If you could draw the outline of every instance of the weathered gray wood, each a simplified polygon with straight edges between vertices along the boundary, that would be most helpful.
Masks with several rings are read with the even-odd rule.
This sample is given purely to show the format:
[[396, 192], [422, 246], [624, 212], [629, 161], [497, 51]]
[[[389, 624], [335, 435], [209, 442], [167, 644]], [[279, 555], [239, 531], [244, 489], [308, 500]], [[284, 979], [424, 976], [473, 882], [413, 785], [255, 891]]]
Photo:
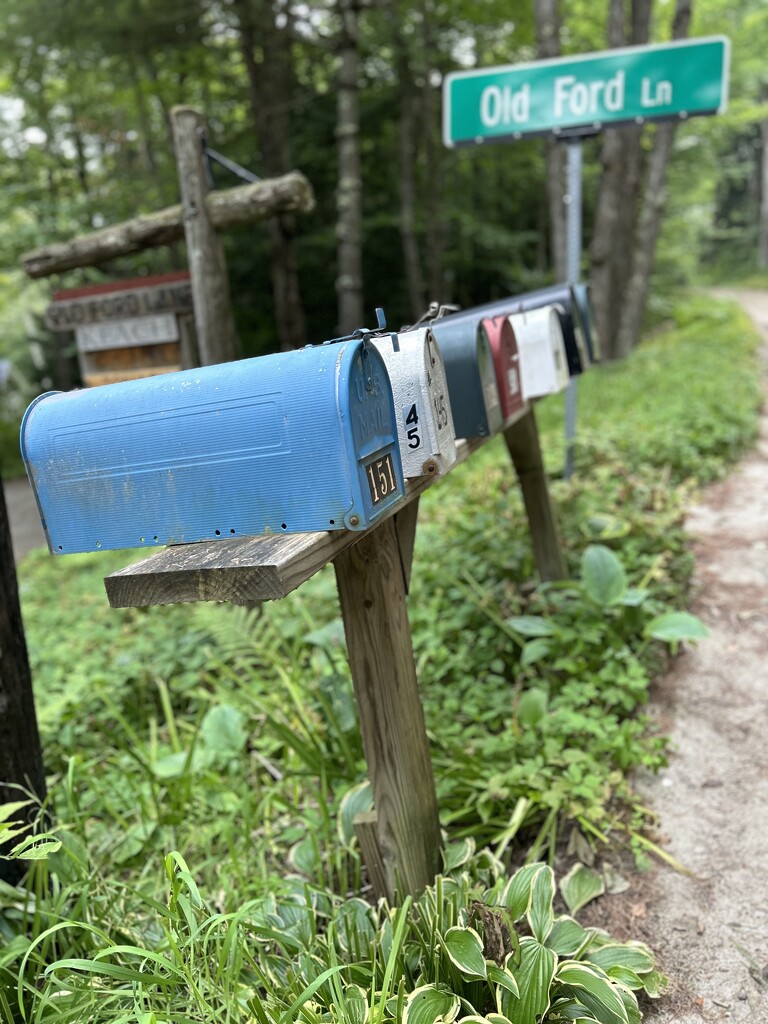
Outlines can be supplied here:
[[[118, 257], [178, 241], [184, 238], [183, 206], [179, 204], [160, 211], [144, 215], [65, 242], [44, 246], [23, 256], [21, 262], [23, 270], [32, 278], [41, 278], [76, 268], [97, 265]], [[283, 213], [312, 211], [315, 204], [311, 186], [302, 173], [292, 172], [276, 178], [208, 194], [204, 201], [211, 223], [218, 231], [258, 222]]]
[[222, 241], [209, 217], [205, 201], [208, 188], [202, 147], [205, 133], [205, 119], [199, 111], [189, 107], [180, 106], [172, 108], [171, 115], [175, 155], [182, 201], [187, 256], [192, 284], [199, 357], [202, 366], [229, 361], [236, 357], [237, 339], [230, 299], [228, 275]]
[[376, 899], [389, 897], [386, 868], [378, 838], [378, 820], [375, 811], [357, 813], [354, 819], [354, 828], [370, 883]]
[[507, 447], [519, 479], [531, 535], [536, 565], [542, 580], [555, 580], [567, 578], [567, 571], [562, 551], [555, 517], [548, 488], [533, 407], [514, 423], [505, 427], [504, 436]]
[[[34, 702], [30, 669], [18, 594], [16, 574], [2, 480], [0, 480], [0, 804], [24, 800], [29, 790], [42, 801], [46, 795], [46, 782]], [[0, 879], [14, 885], [28, 869], [28, 863], [21, 861], [7, 861], [0, 858]], [[22, 809], [16, 817], [20, 820], [27, 817]], [[4, 844], [0, 843], [0, 853], [7, 852]]]
[[[344, 531], [232, 539], [175, 546], [164, 549], [107, 577], [105, 585], [110, 605], [115, 608], [134, 607], [201, 601], [226, 601], [237, 604], [282, 598], [308, 579], [345, 549], [360, 539], [361, 534]], [[412, 502], [437, 480], [433, 476], [407, 482], [405, 503]], [[491, 439], [485, 437], [457, 443], [457, 465]], [[402, 515], [406, 506], [401, 504], [388, 514]]]
[[440, 832], [435, 788], [428, 742], [416, 677], [401, 558], [394, 522], [390, 518], [365, 534], [358, 542], [337, 556], [334, 564], [365, 755], [372, 786], [379, 844], [384, 865], [388, 895], [420, 893], [434, 878], [440, 867]]
[[415, 543], [415, 539], [418, 515], [419, 500], [417, 495], [415, 500], [411, 501], [395, 514], [394, 519], [396, 532], [400, 553], [403, 576], [406, 593], [409, 591]]
[[81, 294], [75, 297], [54, 299], [47, 308], [44, 315], [44, 325], [53, 331], [70, 332], [80, 327], [160, 314], [190, 314], [194, 311], [190, 279], [160, 281], [143, 287], [124, 287], [125, 282], [120, 282], [114, 291], [102, 291]]

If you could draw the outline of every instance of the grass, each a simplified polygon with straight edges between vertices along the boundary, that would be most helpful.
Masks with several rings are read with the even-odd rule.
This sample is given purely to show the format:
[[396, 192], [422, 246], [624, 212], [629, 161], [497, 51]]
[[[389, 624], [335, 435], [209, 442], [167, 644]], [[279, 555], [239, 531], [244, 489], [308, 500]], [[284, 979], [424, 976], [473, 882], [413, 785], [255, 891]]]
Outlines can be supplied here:
[[[118, 553], [51, 558], [38, 551], [20, 566], [21, 592], [56, 828], [45, 858], [32, 861], [27, 888], [0, 887], [0, 1010], [11, 1020], [117, 1022], [232, 1020], [359, 1020], [355, 985], [372, 1021], [396, 1018], [413, 991], [433, 983], [416, 953], [426, 911], [412, 907], [372, 917], [351, 819], [370, 800], [331, 570], [324, 570], [289, 598], [256, 611], [212, 605], [110, 611], [101, 578], [130, 558]], [[692, 298], [680, 303], [672, 323], [619, 366], [601, 366], [580, 380], [576, 474], [563, 482], [562, 398], [547, 400], [537, 410], [573, 584], [532, 588], [533, 563], [519, 494], [503, 444], [496, 440], [428, 492], [422, 502], [410, 603], [415, 652], [449, 854], [446, 869], [472, 896], [455, 905], [456, 925], [469, 928], [470, 904], [523, 860], [554, 859], [559, 841], [575, 827], [581, 849], [630, 840], [641, 857], [647, 817], [627, 778], [633, 768], [663, 765], [665, 742], [643, 714], [650, 679], [668, 658], [668, 646], [654, 639], [654, 621], [684, 604], [692, 563], [681, 520], [694, 489], [720, 475], [754, 440], [759, 396], [755, 330], [734, 306]], [[611, 595], [595, 590], [588, 553], [597, 551], [619, 585]], [[388, 922], [382, 963], [369, 963], [370, 936]], [[385, 959], [399, 927], [406, 955]], [[275, 933], [294, 936], [294, 944], [273, 948]], [[332, 941], [346, 920], [347, 940]]]

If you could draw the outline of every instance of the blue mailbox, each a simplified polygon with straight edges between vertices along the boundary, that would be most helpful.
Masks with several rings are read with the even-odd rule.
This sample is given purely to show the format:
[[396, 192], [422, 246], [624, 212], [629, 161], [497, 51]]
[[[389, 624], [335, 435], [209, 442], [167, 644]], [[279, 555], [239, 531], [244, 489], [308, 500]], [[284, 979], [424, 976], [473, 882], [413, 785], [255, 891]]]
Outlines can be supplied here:
[[467, 319], [458, 314], [432, 319], [430, 325], [443, 358], [456, 438], [467, 438], [490, 436], [502, 428], [503, 416], [491, 346], [479, 318]]
[[384, 361], [370, 341], [358, 339], [73, 392], [43, 394], [29, 406], [21, 426], [21, 447], [52, 553], [163, 545], [255, 535], [368, 528], [405, 495], [392, 393]]

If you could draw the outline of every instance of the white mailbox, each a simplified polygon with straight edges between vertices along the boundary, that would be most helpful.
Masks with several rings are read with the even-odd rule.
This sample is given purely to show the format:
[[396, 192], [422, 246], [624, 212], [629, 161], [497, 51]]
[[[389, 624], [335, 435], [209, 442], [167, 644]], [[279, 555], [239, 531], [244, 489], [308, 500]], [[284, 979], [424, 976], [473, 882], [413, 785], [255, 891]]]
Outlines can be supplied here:
[[406, 478], [443, 475], [456, 461], [455, 432], [443, 362], [438, 345], [430, 328], [420, 328], [398, 334], [400, 351], [395, 351], [388, 335], [371, 338], [384, 360], [389, 376], [394, 400], [403, 473]]
[[569, 379], [568, 365], [558, 306], [546, 306], [510, 315], [509, 320], [514, 330], [518, 345], [523, 398], [527, 400], [563, 390], [567, 386]]

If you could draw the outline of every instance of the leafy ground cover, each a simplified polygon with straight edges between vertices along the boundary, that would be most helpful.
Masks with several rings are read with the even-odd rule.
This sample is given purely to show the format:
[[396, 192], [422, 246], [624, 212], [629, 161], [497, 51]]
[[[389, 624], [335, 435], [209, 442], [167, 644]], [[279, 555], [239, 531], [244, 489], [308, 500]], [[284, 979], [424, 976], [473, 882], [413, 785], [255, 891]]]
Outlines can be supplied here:
[[423, 896], [395, 907], [371, 906], [352, 827], [353, 814], [370, 802], [331, 571], [324, 571], [294, 595], [259, 612], [215, 606], [110, 611], [100, 578], [127, 560], [113, 553], [56, 560], [35, 553], [20, 567], [22, 597], [51, 790], [50, 812], [56, 825], [37, 839], [18, 837], [31, 868], [26, 888], [0, 887], [0, 1011], [13, 1021], [357, 1021], [512, 1020], [517, 1024], [580, 1019], [619, 1024], [640, 1020], [635, 993], [656, 994], [660, 985], [649, 951], [579, 927], [568, 914], [601, 888], [601, 878], [577, 868], [556, 885], [549, 861], [566, 835], [576, 851], [627, 839], [641, 858], [649, 849], [647, 813], [632, 793], [628, 771], [664, 764], [664, 741], [642, 714], [650, 678], [684, 636], [696, 636], [697, 624], [682, 614], [692, 564], [681, 520], [693, 487], [716, 476], [753, 440], [759, 401], [753, 329], [735, 307], [692, 298], [677, 306], [674, 321], [619, 366], [600, 367], [580, 381], [577, 472], [569, 483], [558, 479], [563, 453], [561, 399], [541, 403], [538, 413], [573, 582], [532, 588], [533, 564], [517, 489], [503, 444], [496, 441], [429, 491], [423, 503], [409, 608], [445, 833], [445, 872]]

